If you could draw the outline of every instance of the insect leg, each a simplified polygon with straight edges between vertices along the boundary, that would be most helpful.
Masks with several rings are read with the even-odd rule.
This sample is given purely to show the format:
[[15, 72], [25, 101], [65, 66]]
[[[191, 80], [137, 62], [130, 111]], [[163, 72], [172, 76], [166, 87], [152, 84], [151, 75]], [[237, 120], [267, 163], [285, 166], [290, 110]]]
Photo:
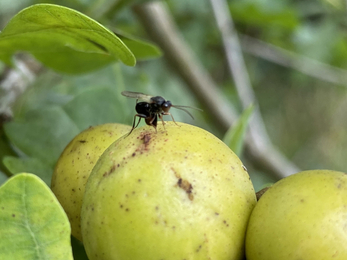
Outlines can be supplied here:
[[162, 115], [170, 115], [172, 119], [173, 122], [177, 125], [178, 125], [174, 119], [171, 113], [167, 112], [163, 112]]
[[163, 119], [162, 114], [159, 114], [159, 118], [160, 118], [163, 124], [164, 129], [166, 130], [165, 127], [165, 123]]
[[[140, 114], [136, 114], [134, 117], [132, 128], [130, 132], [129, 132], [127, 136], [129, 136], [132, 132], [139, 124], [142, 118], [146, 118], [146, 115]], [[139, 117], [139, 119], [135, 127], [136, 117]]]
[[156, 129], [155, 130], [157, 134], [157, 115], [155, 114], [152, 118], [147, 124], [152, 126]]

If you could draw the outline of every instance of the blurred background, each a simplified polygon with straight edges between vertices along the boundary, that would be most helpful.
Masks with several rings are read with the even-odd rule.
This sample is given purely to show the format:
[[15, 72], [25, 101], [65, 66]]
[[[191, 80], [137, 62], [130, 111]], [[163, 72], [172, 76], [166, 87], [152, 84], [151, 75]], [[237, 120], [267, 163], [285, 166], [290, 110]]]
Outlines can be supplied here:
[[[79, 11], [98, 21], [109, 29], [123, 32], [154, 43], [161, 49], [162, 56], [138, 61], [136, 67], [128, 67], [120, 63], [114, 63], [96, 71], [79, 75], [70, 75], [54, 71], [40, 64], [27, 55], [18, 55], [15, 68], [10, 68], [0, 61], [0, 108], [1, 120], [0, 158], [0, 182], [4, 181], [12, 174], [20, 171], [35, 172], [49, 184], [55, 162], [66, 145], [76, 134], [89, 126], [109, 122], [132, 124], [135, 102], [120, 95], [122, 90], [137, 91], [152, 95], [160, 95], [178, 105], [187, 105], [202, 108], [204, 112], [192, 111], [195, 121], [180, 110], [171, 111], [176, 121], [189, 123], [204, 128], [222, 139], [239, 123], [238, 138], [244, 140], [239, 156], [249, 171], [256, 190], [267, 184], [300, 170], [323, 169], [346, 171], [347, 136], [346, 132], [347, 90], [347, 24], [346, 1], [332, 0], [315, 1], [311, 0], [235, 0], [231, 1], [213, 0], [170, 0], [164, 1], [82, 0], [43, 1], [25, 0], [0, 0], [0, 31], [4, 28], [11, 18], [24, 8], [37, 3], [49, 3], [62, 5]], [[254, 108], [250, 119], [238, 120], [252, 103]], [[247, 134], [242, 135], [247, 126]]]

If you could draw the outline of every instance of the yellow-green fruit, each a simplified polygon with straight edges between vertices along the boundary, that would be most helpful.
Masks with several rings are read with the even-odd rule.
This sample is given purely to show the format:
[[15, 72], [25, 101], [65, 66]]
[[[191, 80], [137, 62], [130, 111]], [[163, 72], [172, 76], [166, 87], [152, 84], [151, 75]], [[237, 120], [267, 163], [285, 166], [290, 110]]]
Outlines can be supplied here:
[[90, 260], [161, 260], [205, 259], [224, 260], [241, 259], [244, 253], [244, 237], [249, 216], [256, 202], [254, 189], [247, 172], [241, 161], [227, 146], [214, 136], [204, 130], [187, 124], [167, 122], [165, 129], [158, 123], [158, 133], [151, 127], [146, 126], [135, 130], [129, 136], [121, 138], [109, 147], [101, 157], [93, 170], [86, 187], [81, 214], [82, 233], [85, 249]]
[[110, 123], [91, 127], [78, 134], [67, 146], [59, 158], [53, 173], [51, 188], [52, 190], [63, 207], [70, 221], [71, 225], [72, 235], [81, 241], [82, 239], [80, 224], [80, 212], [82, 205], [83, 196], [86, 184], [92, 169], [103, 152], [117, 139], [130, 131], [131, 127], [126, 125]]
[[298, 173], [283, 179], [273, 185], [260, 199], [252, 213], [247, 231], [246, 244], [246, 250], [247, 260], [341, 260], [347, 260], [347, 174], [340, 172], [325, 170], [312, 170]]

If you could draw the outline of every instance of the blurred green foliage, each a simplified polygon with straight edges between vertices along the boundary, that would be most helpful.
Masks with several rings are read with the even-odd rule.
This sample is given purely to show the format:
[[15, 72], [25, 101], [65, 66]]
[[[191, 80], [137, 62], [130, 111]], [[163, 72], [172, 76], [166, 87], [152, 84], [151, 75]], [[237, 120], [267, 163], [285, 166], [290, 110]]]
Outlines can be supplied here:
[[230, 149], [234, 151], [236, 155], [241, 156], [246, 132], [247, 132], [247, 128], [251, 117], [254, 110], [254, 105], [250, 105], [242, 114], [239, 118], [228, 130], [225, 134], [223, 140], [224, 143], [228, 145]]

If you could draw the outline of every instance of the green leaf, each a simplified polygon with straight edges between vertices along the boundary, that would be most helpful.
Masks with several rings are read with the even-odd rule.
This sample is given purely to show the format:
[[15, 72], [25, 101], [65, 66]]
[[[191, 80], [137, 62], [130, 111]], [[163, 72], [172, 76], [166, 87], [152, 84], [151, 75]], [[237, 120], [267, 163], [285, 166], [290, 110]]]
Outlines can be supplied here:
[[115, 92], [108, 88], [91, 88], [79, 94], [73, 99], [64, 106], [64, 109], [69, 116], [71, 118], [81, 131], [93, 125], [98, 125], [100, 124], [117, 122], [121, 112], [117, 104], [117, 100], [114, 93]]
[[246, 133], [247, 128], [250, 117], [252, 114], [254, 109], [254, 105], [250, 105], [242, 114], [235, 124], [227, 131], [223, 139], [224, 143], [228, 145], [232, 151], [233, 150], [239, 157], [241, 153], [244, 141], [244, 137]]
[[160, 48], [157, 46], [153, 44], [143, 40], [141, 40], [130, 35], [124, 33], [117, 30], [115, 33], [126, 45], [132, 52], [135, 56], [137, 60], [143, 60], [157, 58], [161, 56], [162, 56], [162, 52]]
[[37, 158], [44, 163], [52, 167], [69, 141], [81, 131], [79, 129], [75, 124], [61, 107], [53, 106], [47, 106], [43, 109], [30, 111], [26, 113], [24, 119], [20, 120], [16, 119], [4, 125], [5, 132], [7, 136], [13, 144], [29, 157]]
[[112, 62], [120, 60], [125, 64], [130, 66], [134, 66], [136, 62], [135, 57], [125, 44], [115, 35], [110, 31], [97, 22], [85, 15], [76, 11], [62, 6], [47, 4], [37, 4], [23, 10], [13, 17], [0, 34], [0, 59], [9, 64], [11, 63], [11, 56], [18, 51], [27, 51], [31, 53], [39, 60], [47, 66], [57, 71], [74, 74], [78, 73], [82, 73], [98, 69]]
[[0, 186], [8, 179], [7, 175], [1, 171], [0, 172]]
[[38, 176], [49, 186], [51, 185], [51, 179], [53, 171], [53, 168], [45, 164], [38, 159], [36, 158], [19, 158], [10, 156], [6, 156], [3, 160], [3, 163], [12, 174], [17, 174], [23, 172], [34, 172]]
[[71, 244], [73, 252], [73, 256], [75, 260], [88, 260], [87, 253], [86, 255], [85, 249], [82, 242], [72, 236], [71, 237]]
[[295, 10], [291, 9], [287, 6], [280, 8], [269, 8], [269, 4], [264, 7], [263, 3], [257, 1], [253, 2], [231, 1], [229, 6], [234, 19], [237, 21], [239, 21], [259, 27], [264, 27], [268, 28], [270, 26], [277, 26], [281, 28], [291, 30], [295, 28], [299, 25], [299, 20]]
[[70, 242], [70, 225], [67, 217], [63, 209], [47, 185], [35, 175], [27, 173], [22, 173], [11, 178], [4, 184], [0, 188], [0, 259], [33, 260], [72, 260], [72, 252]]

